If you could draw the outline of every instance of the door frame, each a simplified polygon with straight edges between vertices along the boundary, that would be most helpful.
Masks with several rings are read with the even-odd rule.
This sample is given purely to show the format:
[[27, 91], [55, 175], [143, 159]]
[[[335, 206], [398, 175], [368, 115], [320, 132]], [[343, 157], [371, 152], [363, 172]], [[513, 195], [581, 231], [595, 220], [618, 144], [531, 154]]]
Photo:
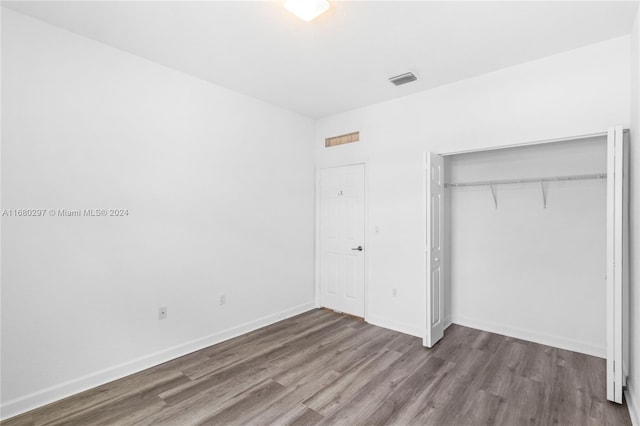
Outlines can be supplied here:
[[628, 298], [629, 288], [629, 248], [628, 244], [629, 222], [629, 139], [628, 134], [620, 126], [609, 129], [607, 139], [607, 270], [606, 274], [607, 306], [607, 400], [622, 404], [624, 389], [627, 378], [629, 364], [629, 302]]
[[[438, 154], [444, 157], [479, 152], [485, 152], [504, 149], [538, 145], [560, 142], [564, 142], [575, 141], [583, 139], [588, 139], [598, 137], [605, 137], [608, 135], [608, 131], [600, 132], [566, 137], [533, 141], [530, 141], [518, 143], [493, 146], [480, 148], [466, 149], [456, 151], [452, 151]], [[628, 134], [628, 129], [624, 128], [623, 131]]]
[[364, 320], [366, 320], [370, 311], [369, 306], [370, 261], [371, 243], [370, 245], [371, 238], [369, 226], [370, 222], [369, 196], [370, 184], [370, 180], [369, 167], [366, 161], [320, 167], [316, 166], [315, 177], [315, 253], [314, 302], [316, 308], [321, 308], [321, 289], [320, 285], [321, 263], [321, 240], [320, 236], [321, 198], [321, 174], [323, 170], [359, 165], [363, 165], [364, 171], [364, 249], [363, 253], [364, 265]]

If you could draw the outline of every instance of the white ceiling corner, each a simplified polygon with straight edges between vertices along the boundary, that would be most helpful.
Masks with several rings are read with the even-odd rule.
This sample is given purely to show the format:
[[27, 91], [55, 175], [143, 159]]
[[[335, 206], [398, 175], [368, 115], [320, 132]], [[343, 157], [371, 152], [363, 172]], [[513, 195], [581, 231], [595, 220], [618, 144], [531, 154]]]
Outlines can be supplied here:
[[[3, 2], [4, 6], [101, 42], [236, 91], [315, 118], [332, 114], [405, 95], [627, 34], [630, 32], [637, 5], [635, 1], [469, 1], [333, 1], [329, 11], [309, 23], [297, 19], [275, 1], [42, 1]], [[411, 70], [420, 77], [418, 81], [397, 88], [389, 83], [388, 78]]]

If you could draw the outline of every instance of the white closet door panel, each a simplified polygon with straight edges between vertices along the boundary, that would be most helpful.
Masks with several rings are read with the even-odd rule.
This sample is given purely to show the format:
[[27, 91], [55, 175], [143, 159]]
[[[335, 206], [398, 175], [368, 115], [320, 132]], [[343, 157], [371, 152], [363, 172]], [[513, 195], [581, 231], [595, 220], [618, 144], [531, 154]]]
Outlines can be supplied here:
[[423, 344], [427, 347], [432, 347], [443, 337], [444, 331], [444, 272], [444, 258], [445, 252], [443, 248], [444, 224], [444, 164], [443, 157], [433, 153], [426, 153], [426, 225], [427, 229], [426, 238], [426, 260], [427, 266], [426, 299], [426, 330]]

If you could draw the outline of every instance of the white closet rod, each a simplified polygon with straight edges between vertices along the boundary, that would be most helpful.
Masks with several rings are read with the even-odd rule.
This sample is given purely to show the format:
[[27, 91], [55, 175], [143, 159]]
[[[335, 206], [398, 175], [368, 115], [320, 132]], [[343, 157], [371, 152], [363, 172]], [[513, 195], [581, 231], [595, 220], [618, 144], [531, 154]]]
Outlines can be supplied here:
[[483, 186], [508, 185], [509, 184], [535, 183], [539, 183], [559, 181], [588, 180], [593, 179], [606, 179], [606, 173], [601, 173], [597, 174], [574, 175], [566, 176], [545, 177], [535, 178], [487, 181], [466, 182], [458, 183], [445, 183], [445, 187], [460, 187]]

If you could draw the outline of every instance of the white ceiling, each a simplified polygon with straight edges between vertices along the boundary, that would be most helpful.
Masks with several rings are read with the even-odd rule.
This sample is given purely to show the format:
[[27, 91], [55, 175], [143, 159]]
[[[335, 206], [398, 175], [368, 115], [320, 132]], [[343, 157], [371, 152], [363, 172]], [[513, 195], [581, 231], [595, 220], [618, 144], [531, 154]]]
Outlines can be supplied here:
[[[82, 1], [2, 2], [5, 6], [107, 44], [231, 89], [315, 118], [390, 99], [630, 33], [638, 2], [601, 1], [536, 2], [333, 1], [330, 11], [308, 24], [284, 10], [281, 1], [141, 1]], [[419, 76], [419, 81], [396, 88], [387, 81], [388, 77], [411, 70]]]

